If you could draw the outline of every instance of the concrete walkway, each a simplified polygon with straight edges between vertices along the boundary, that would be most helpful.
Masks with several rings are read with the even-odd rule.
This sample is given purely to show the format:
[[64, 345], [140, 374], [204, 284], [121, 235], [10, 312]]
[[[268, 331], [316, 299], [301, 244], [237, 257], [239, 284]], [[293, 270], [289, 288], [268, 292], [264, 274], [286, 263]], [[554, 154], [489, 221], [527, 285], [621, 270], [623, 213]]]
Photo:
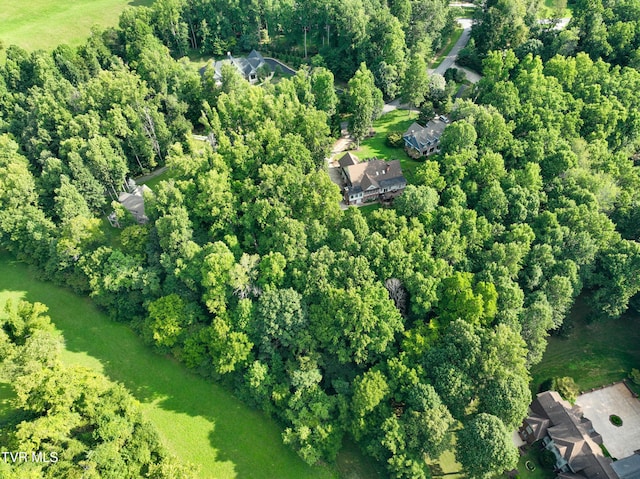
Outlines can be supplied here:
[[473, 21], [472, 19], [456, 19], [459, 24], [463, 29], [463, 33], [449, 53], [435, 69], [429, 69], [428, 71], [429, 75], [436, 74], [444, 75], [447, 69], [452, 68], [456, 68], [464, 72], [467, 80], [475, 84], [482, 78], [479, 74], [466, 68], [459, 66], [456, 62], [457, 57], [461, 49], [466, 46], [470, 38]]
[[[428, 72], [430, 75], [435, 74], [443, 75], [450, 68], [456, 68], [465, 72], [467, 80], [475, 84], [481, 79], [481, 75], [464, 67], [459, 66], [456, 62], [459, 53], [467, 44], [470, 38], [473, 19], [458, 18], [456, 22], [463, 28], [463, 32], [458, 40], [448, 54], [438, 66], [434, 69], [429, 69]], [[545, 19], [538, 20], [538, 24], [548, 24], [555, 23], [553, 29], [558, 31], [566, 28], [571, 18], [561, 18], [557, 20]], [[450, 6], [469, 7], [475, 8], [477, 5], [463, 2], [450, 3]]]
[[142, 184], [164, 173], [168, 169], [165, 165], [147, 174], [135, 178], [135, 182], [138, 184]]
[[343, 134], [343, 136], [336, 141], [333, 145], [331, 152], [332, 156], [342, 152], [349, 150], [351, 146], [354, 142], [352, 138], [347, 134]]
[[571, 18], [567, 17], [556, 19], [539, 19], [537, 24], [544, 25], [555, 24], [553, 30], [559, 31], [565, 29], [568, 25], [571, 19]]
[[466, 68], [458, 65], [459, 64], [454, 64], [454, 67], [465, 72], [465, 73], [467, 80], [474, 84], [478, 82], [479, 82], [482, 77], [481, 75], [476, 72]]
[[448, 5], [451, 7], [473, 8], [476, 8], [477, 6], [476, 4], [467, 2], [452, 2]]
[[383, 115], [397, 109], [406, 110], [410, 110], [415, 113], [419, 113], [419, 109], [412, 107], [408, 104], [402, 104], [399, 98], [397, 98], [390, 102], [385, 104], [383, 108]]
[[512, 432], [512, 436], [511, 437], [513, 445], [517, 448], [524, 446], [527, 444], [525, 441], [523, 441], [519, 434], [517, 430]]

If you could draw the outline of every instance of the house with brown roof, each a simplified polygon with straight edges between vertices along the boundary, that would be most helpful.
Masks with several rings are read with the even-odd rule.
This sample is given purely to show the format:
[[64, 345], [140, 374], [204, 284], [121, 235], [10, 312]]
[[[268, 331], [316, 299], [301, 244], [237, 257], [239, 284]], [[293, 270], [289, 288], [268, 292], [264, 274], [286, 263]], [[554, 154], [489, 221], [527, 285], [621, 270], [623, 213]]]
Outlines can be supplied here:
[[343, 189], [344, 200], [347, 205], [358, 205], [369, 202], [390, 200], [401, 194], [407, 184], [402, 172], [399, 160], [386, 161], [375, 159], [362, 162], [352, 153], [348, 152], [339, 159], [339, 165], [345, 185]]
[[530, 406], [530, 414], [524, 421], [519, 433], [523, 440], [530, 444], [542, 440], [542, 445], [556, 456], [555, 470], [559, 479], [619, 479], [611, 464], [611, 459], [604, 456], [601, 446], [603, 441], [601, 436], [594, 429], [591, 421], [584, 417], [580, 406], [572, 406], [555, 391], [549, 391], [538, 394]]

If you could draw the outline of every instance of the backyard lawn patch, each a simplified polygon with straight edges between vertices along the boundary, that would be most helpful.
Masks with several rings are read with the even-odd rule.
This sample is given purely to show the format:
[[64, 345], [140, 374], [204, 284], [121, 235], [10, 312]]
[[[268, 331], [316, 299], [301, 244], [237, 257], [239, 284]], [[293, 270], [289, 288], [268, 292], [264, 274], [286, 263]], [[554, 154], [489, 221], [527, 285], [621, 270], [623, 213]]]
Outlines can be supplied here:
[[367, 462], [361, 460], [362, 454], [357, 445], [352, 438], [348, 437], [343, 441], [343, 445], [337, 458], [337, 468], [342, 479], [382, 479], [387, 477], [387, 473], [381, 465], [372, 460]]
[[590, 313], [585, 298], [579, 297], [565, 321], [569, 321], [572, 326], [569, 338], [550, 337], [546, 351], [541, 362], [532, 368], [532, 389], [535, 394], [541, 383], [550, 378], [569, 376], [573, 378], [581, 391], [612, 383], [627, 378], [632, 368], [640, 366], [640, 315], [630, 312], [615, 320], [589, 323], [586, 319]]
[[552, 479], [556, 476], [553, 472], [553, 468], [545, 467], [541, 460], [541, 451], [537, 448], [540, 447], [536, 444], [529, 447], [525, 455], [520, 457], [517, 468], [518, 472], [518, 476], [522, 479]]
[[539, 7], [537, 14], [538, 18], [544, 18], [542, 19], [551, 18], [554, 14], [558, 14], [559, 7], [564, 7], [563, 10], [559, 12], [561, 17], [572, 17], [572, 10], [566, 6], [567, 2], [563, 0], [544, 0], [544, 4]]
[[417, 118], [417, 113], [406, 110], [394, 110], [378, 118], [373, 125], [375, 132], [374, 136], [360, 142], [360, 148], [352, 152], [361, 160], [374, 157], [379, 159], [390, 160], [396, 159], [400, 160], [403, 173], [409, 184], [415, 183], [415, 171], [422, 162], [411, 159], [407, 154], [402, 147], [398, 148], [391, 147], [386, 144], [386, 139], [388, 132], [397, 131], [404, 133]]

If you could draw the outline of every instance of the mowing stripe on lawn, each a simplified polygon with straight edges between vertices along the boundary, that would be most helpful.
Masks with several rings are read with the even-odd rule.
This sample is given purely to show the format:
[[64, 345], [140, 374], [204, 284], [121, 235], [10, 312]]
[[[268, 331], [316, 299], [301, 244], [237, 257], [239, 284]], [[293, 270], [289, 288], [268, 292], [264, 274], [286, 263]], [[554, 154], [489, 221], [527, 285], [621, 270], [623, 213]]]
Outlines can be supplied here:
[[640, 368], [640, 314], [630, 311], [618, 319], [591, 323], [586, 320], [590, 313], [586, 298], [581, 296], [577, 300], [565, 321], [571, 324], [572, 328], [568, 339], [550, 336], [547, 348], [540, 363], [532, 367], [532, 389], [534, 393], [542, 382], [551, 378], [568, 376], [573, 378], [581, 390], [586, 390], [615, 382], [627, 377], [632, 368]]
[[9, 297], [47, 304], [52, 321], [65, 339], [64, 363], [95, 367], [113, 380], [123, 383], [142, 404], [145, 415], [157, 428], [165, 445], [175, 455], [200, 467], [202, 478], [258, 478], [273, 479], [331, 478], [337, 475], [329, 468], [309, 467], [290, 449], [281, 442], [281, 430], [277, 424], [259, 412], [249, 408], [236, 399], [226, 390], [194, 374], [172, 359], [155, 353], [126, 325], [111, 321], [95, 307], [91, 301], [67, 290], [39, 280], [34, 272], [5, 253], [0, 253], [0, 303]]

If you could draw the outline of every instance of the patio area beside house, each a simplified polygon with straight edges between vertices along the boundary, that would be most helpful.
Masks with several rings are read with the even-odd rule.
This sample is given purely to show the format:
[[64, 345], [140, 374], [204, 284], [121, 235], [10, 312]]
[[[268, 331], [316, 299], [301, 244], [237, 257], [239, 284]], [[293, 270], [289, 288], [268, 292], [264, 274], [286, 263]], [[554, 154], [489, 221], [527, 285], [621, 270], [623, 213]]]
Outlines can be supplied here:
[[[612, 457], [619, 459], [627, 457], [633, 454], [635, 450], [640, 450], [640, 401], [634, 397], [627, 387], [621, 382], [614, 385], [580, 395], [575, 402], [582, 408], [585, 417], [589, 418], [592, 422], [594, 429], [602, 436], [603, 442]], [[622, 425], [618, 427], [612, 424], [609, 419], [609, 415], [618, 415], [622, 420]]]

